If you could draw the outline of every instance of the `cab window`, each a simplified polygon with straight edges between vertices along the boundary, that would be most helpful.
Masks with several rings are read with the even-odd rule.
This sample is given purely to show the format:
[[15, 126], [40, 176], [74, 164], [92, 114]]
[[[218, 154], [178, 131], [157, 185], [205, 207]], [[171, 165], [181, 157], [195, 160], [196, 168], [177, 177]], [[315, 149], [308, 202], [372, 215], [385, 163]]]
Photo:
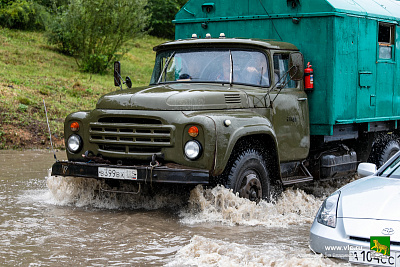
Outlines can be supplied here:
[[295, 88], [298, 86], [297, 85], [296, 81], [291, 80], [288, 73], [289, 69], [289, 54], [276, 54], [273, 56], [274, 64], [274, 83], [278, 85], [276, 86], [279, 88]]

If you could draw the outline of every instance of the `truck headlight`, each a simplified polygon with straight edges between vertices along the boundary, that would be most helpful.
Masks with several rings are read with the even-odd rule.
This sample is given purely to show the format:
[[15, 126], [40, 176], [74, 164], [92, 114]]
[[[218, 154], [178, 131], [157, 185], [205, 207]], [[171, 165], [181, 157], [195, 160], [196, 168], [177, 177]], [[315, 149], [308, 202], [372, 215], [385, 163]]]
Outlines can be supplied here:
[[340, 191], [337, 191], [330, 196], [324, 201], [317, 214], [317, 219], [318, 223], [334, 228], [336, 227], [337, 215], [337, 210], [338, 202], [340, 195]]
[[68, 138], [67, 145], [69, 151], [73, 153], [77, 153], [81, 148], [82, 144], [82, 140], [80, 136], [75, 134], [73, 134]]
[[202, 151], [201, 144], [196, 140], [190, 140], [192, 141], [188, 141], [185, 145], [184, 150], [186, 157], [190, 159], [190, 160], [194, 160], [200, 157]]

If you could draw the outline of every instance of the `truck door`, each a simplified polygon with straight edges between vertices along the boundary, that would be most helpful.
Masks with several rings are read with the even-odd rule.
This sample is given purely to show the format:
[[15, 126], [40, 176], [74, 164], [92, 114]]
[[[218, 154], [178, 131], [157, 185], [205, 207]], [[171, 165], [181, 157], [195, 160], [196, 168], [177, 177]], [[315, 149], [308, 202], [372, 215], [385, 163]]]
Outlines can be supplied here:
[[289, 57], [289, 53], [275, 52], [273, 55], [273, 65], [274, 65], [272, 81], [276, 85], [271, 94], [271, 99], [273, 102], [272, 120], [278, 141], [279, 153], [281, 162], [291, 161], [305, 159], [308, 155], [310, 144], [309, 119], [307, 96], [301, 86], [300, 82], [292, 81], [288, 75]]

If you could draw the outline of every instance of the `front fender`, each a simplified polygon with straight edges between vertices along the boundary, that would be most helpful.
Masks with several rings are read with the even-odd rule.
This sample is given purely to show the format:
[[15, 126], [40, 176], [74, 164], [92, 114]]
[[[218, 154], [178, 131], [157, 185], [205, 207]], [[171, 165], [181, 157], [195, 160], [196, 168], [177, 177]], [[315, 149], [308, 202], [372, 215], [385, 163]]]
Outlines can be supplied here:
[[244, 137], [259, 136], [269, 136], [274, 142], [275, 150], [277, 146], [277, 142], [276, 135], [271, 122], [265, 117], [253, 112], [240, 110], [241, 111], [230, 111], [207, 114], [215, 123], [216, 127], [216, 139], [215, 164], [211, 175], [216, 176], [221, 174], [225, 168], [236, 144], [237, 144], [238, 140]]

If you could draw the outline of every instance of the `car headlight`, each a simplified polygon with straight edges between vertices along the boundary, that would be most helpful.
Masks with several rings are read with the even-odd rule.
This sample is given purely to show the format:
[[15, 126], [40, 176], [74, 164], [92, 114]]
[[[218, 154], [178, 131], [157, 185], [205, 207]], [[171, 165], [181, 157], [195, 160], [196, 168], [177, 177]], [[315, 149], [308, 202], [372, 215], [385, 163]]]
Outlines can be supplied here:
[[77, 153], [81, 148], [82, 144], [82, 140], [80, 136], [75, 134], [73, 134], [68, 138], [67, 145], [69, 151], [73, 153]]
[[188, 141], [185, 145], [184, 150], [186, 157], [190, 159], [190, 160], [194, 160], [200, 157], [202, 151], [201, 144], [196, 140], [190, 140], [192, 141]]
[[317, 221], [321, 224], [334, 228], [336, 227], [337, 215], [337, 209], [339, 197], [340, 195], [340, 191], [337, 191], [327, 198], [323, 203], [317, 214]]

